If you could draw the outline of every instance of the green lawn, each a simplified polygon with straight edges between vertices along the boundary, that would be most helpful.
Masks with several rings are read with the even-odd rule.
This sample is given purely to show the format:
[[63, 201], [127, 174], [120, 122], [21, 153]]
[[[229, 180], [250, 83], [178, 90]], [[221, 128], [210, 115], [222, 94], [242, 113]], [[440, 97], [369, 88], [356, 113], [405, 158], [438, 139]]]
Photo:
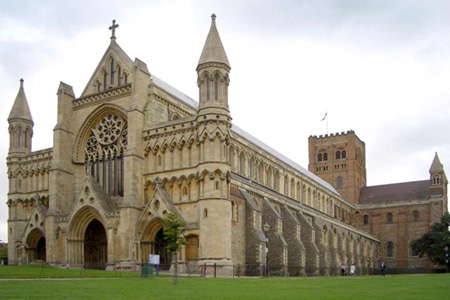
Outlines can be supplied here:
[[151, 279], [131, 278], [91, 279], [77, 279], [53, 280], [49, 279], [0, 281], [0, 299], [156, 299], [291, 299], [355, 299], [370, 300], [393, 299], [422, 300], [431, 299], [435, 300], [450, 299], [450, 274], [438, 274], [436, 275], [389, 275], [383, 278], [377, 276], [335, 277], [273, 278], [180, 278], [178, 286], [171, 285], [171, 278], [155, 278]]

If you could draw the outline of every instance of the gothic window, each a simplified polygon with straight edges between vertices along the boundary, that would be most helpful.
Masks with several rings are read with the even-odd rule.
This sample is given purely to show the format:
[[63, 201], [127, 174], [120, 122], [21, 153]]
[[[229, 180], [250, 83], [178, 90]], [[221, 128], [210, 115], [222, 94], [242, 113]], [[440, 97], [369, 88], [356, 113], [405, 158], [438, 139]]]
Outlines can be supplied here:
[[337, 188], [342, 188], [343, 184], [343, 179], [340, 175], [337, 179]]
[[386, 256], [390, 258], [392, 258], [394, 255], [394, 246], [392, 242], [388, 242], [386, 246]]
[[368, 225], [368, 219], [369, 219], [368, 215], [364, 215], [363, 218], [363, 223], [364, 225]]
[[124, 180], [124, 152], [127, 146], [127, 123], [120, 117], [110, 112], [100, 120], [92, 129], [92, 133], [86, 143], [85, 149], [86, 159], [85, 158], [86, 173], [90, 173], [103, 187], [103, 188], [110, 196], [123, 196]]
[[413, 221], [419, 221], [419, 212], [418, 211], [414, 211], [413, 214]]
[[119, 65], [117, 68], [118, 81], [118, 85], [119, 87], [122, 83], [121, 82], [122, 77], [121, 79], [121, 68]]
[[215, 99], [217, 102], [218, 98], [218, 81], [219, 81], [217, 76], [216, 75], [214, 83]]
[[22, 131], [22, 130], [19, 126], [18, 133], [18, 147], [21, 147]]
[[318, 160], [319, 162], [323, 160], [322, 155], [322, 153], [319, 153], [318, 156]]
[[411, 248], [411, 256], [418, 256], [417, 251], [416, 253], [415, 249]]
[[393, 217], [392, 213], [388, 213], [387, 216], [387, 221], [388, 223], [392, 223], [393, 221]]
[[440, 183], [440, 177], [439, 175], [435, 175], [434, 177], [433, 175], [432, 184], [435, 185], [439, 185]]
[[341, 157], [341, 152], [339, 151], [338, 150], [335, 154], [335, 158], [338, 159], [342, 158]]
[[327, 153], [323, 153], [323, 160], [326, 161], [328, 160], [328, 154]]
[[206, 96], [207, 100], [210, 100], [210, 82], [209, 78], [206, 78], [207, 86], [207, 92], [206, 90], [207, 95]]
[[107, 88], [107, 73], [105, 70], [103, 73], [103, 90], [106, 90]]
[[110, 82], [112, 86], [114, 83], [114, 58], [111, 58], [111, 62], [110, 66], [111, 72], [111, 77]]
[[344, 159], [346, 158], [346, 152], [344, 149], [341, 154], [341, 158]]
[[128, 77], [127, 73], [125, 73], [123, 74], [124, 80], [124, 84], [127, 84], [128, 82]]

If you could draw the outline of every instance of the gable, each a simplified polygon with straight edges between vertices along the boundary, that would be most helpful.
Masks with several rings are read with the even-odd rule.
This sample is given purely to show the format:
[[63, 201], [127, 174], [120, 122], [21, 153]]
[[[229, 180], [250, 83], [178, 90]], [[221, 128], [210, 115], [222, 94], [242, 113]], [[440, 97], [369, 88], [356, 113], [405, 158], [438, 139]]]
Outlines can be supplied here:
[[133, 62], [130, 58], [113, 39], [105, 52], [80, 97], [104, 91], [111, 88], [131, 83], [131, 78], [130, 74], [132, 69]]

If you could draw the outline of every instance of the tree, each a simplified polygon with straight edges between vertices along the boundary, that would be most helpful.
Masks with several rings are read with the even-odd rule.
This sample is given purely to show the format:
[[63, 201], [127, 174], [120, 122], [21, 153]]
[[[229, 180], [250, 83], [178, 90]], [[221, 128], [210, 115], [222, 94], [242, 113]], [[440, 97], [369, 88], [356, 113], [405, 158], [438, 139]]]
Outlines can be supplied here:
[[447, 211], [442, 218], [440, 223], [434, 223], [430, 231], [424, 235], [419, 239], [412, 241], [410, 245], [413, 250], [421, 257], [426, 254], [431, 261], [441, 265], [445, 265], [447, 260], [450, 259], [447, 255], [449, 254], [450, 244], [450, 234], [449, 230], [450, 222], [450, 216]]
[[182, 227], [186, 224], [179, 219], [179, 215], [176, 212], [172, 211], [165, 216], [166, 227], [163, 230], [164, 238], [167, 242], [167, 249], [174, 259], [174, 277], [173, 284], [178, 285], [178, 252], [181, 245], [185, 245], [186, 242], [181, 232]]

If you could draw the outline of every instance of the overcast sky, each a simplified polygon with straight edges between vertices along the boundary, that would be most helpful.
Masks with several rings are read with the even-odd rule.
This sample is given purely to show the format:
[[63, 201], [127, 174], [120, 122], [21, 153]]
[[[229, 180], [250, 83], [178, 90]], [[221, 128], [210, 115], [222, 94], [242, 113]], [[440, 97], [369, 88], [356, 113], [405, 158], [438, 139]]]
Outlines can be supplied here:
[[[450, 163], [449, 99], [450, 95], [450, 1], [446, 0], [368, 0], [216, 1], [168, 1], [136, 0], [120, 1], [0, 0], [0, 85], [2, 92], [0, 104], [0, 157], [7, 157], [9, 139], [7, 118], [18, 91], [20, 78], [25, 78], [24, 86], [34, 123], [33, 151], [52, 147], [52, 130], [56, 123], [57, 91], [60, 80], [74, 87], [76, 97], [80, 95], [110, 42], [110, 22], [115, 18], [120, 26], [116, 31], [117, 42], [132, 59], [137, 57], [146, 63], [150, 72], [198, 101], [196, 68], [210, 25], [212, 12], [217, 15], [217, 26], [231, 66], [229, 94], [230, 111], [235, 124], [306, 168], [308, 164], [308, 136], [327, 133], [326, 121], [320, 121], [327, 111], [329, 133], [353, 130], [365, 142], [368, 185], [375, 185], [428, 179], [430, 166], [436, 151], [445, 167]], [[0, 240], [7, 241], [7, 186], [6, 163], [0, 164]]]

